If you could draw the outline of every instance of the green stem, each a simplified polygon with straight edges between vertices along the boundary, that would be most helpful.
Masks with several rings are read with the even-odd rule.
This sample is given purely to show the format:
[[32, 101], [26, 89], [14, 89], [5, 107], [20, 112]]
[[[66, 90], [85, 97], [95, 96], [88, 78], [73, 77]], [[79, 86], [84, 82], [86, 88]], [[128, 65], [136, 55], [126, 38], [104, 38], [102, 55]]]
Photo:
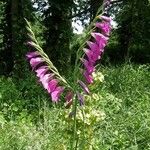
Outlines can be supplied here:
[[[78, 60], [81, 58], [82, 54], [81, 52], [80, 54], [80, 50], [82, 50], [86, 44], [86, 42], [90, 37], [89, 38], [90, 33], [96, 28], [92, 28], [94, 22], [95, 23], [97, 19], [97, 16], [102, 9], [102, 8], [101, 6], [98, 10], [98, 11], [95, 18], [91, 24], [89, 26], [87, 30], [86, 35], [84, 39], [84, 41], [77, 51], [76, 56], [75, 65], [73, 77], [74, 81], [74, 85], [75, 85], [74, 89], [75, 93], [77, 88], [76, 86], [78, 77], [77, 75], [79, 68]], [[76, 119], [77, 107], [77, 97], [76, 95], [73, 107], [74, 118], [73, 127], [73, 141], [71, 143], [71, 150], [74, 150], [74, 148], [77, 149], [76, 133], [77, 131]], [[84, 111], [82, 111], [83, 115], [83, 120], [84, 118]], [[85, 137], [85, 132], [84, 135]]]
[[73, 108], [74, 117], [73, 128], [73, 140], [71, 146], [71, 150], [74, 150], [74, 147], [75, 145], [77, 149], [76, 142], [76, 135], [77, 129], [76, 120], [77, 106], [77, 97], [75, 97], [75, 100]]

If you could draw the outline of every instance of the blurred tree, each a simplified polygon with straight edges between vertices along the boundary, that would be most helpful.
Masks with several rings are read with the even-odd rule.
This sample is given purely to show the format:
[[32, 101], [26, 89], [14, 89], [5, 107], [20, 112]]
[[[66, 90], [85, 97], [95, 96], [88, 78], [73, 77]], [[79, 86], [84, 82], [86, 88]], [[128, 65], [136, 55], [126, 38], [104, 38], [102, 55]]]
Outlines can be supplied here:
[[92, 21], [96, 15], [97, 12], [99, 8], [103, 3], [103, 0], [90, 0], [90, 13], [91, 15], [90, 20]]
[[43, 22], [46, 28], [45, 33], [44, 31], [44, 36], [46, 40], [46, 42], [44, 46], [44, 48], [46, 52], [54, 64], [55, 65], [56, 65], [61, 73], [65, 73], [70, 65], [70, 59], [71, 55], [70, 46], [70, 41], [73, 33], [72, 32], [72, 28], [71, 24], [72, 22], [70, 18], [69, 17], [72, 13], [72, 9], [73, 1], [71, 0], [50, 0], [46, 3], [48, 4], [42, 3], [43, 6], [47, 6], [43, 9]]
[[[2, 41], [3, 45], [1, 48], [1, 52], [0, 50], [1, 56], [2, 65], [1, 68], [1, 74], [9, 75], [15, 69], [17, 74], [22, 77], [23, 73], [22, 71], [23, 69], [25, 53], [25, 45], [24, 47], [26, 29], [25, 28], [25, 24], [24, 17], [27, 17], [30, 21], [31, 19], [31, 13], [32, 9], [31, 1], [29, 0], [21, 1], [23, 0], [7, 0], [6, 2], [5, 0], [4, 15], [2, 22], [2, 30], [1, 34], [3, 35], [3, 39]], [[30, 14], [29, 12], [30, 10]]]
[[150, 49], [149, 51], [150, 44], [150, 40], [149, 42], [150, 36], [150, 27], [149, 29], [150, 23], [150, 6], [148, 0], [123, 0], [123, 2], [120, 8], [119, 14], [115, 17], [117, 17], [118, 27], [117, 32], [119, 36], [118, 37], [120, 53], [120, 57], [121, 59], [123, 58], [128, 59], [130, 58], [139, 62], [150, 61]]

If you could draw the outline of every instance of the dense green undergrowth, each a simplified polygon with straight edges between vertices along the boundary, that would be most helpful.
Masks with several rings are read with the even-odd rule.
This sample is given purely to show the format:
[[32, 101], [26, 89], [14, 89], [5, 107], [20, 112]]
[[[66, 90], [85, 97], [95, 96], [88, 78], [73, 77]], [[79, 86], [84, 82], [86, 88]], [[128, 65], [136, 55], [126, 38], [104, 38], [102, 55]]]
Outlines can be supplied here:
[[[129, 65], [125, 65], [106, 67], [100, 67], [100, 71], [104, 76], [104, 81], [101, 83], [101, 78], [97, 78], [94, 84], [90, 87], [91, 91], [91, 96], [86, 96], [85, 103], [85, 110], [86, 114], [84, 120], [84, 125], [79, 116], [78, 123], [78, 136], [82, 140], [78, 142], [78, 149], [86, 150], [90, 149], [103, 150], [146, 150], [150, 149], [150, 74], [150, 65]], [[52, 105], [49, 97], [38, 83], [33, 75], [29, 73], [28, 78], [17, 80], [10, 78], [1, 77], [0, 82], [0, 150], [55, 150], [62, 150], [69, 149], [71, 131], [72, 133], [70, 122], [72, 121], [69, 115], [70, 110], [64, 109], [64, 106], [59, 105], [57, 106]], [[83, 129], [86, 136], [81, 135]]]

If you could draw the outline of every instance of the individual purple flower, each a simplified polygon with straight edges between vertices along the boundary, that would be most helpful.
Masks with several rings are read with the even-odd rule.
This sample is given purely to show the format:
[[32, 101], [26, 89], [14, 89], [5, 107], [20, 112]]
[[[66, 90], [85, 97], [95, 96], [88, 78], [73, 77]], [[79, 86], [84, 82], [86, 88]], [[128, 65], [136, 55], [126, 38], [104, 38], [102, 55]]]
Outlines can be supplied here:
[[99, 46], [100, 49], [103, 49], [106, 45], [108, 41], [109, 38], [100, 33], [99, 33], [94, 32], [90, 34], [95, 38], [96, 42]]
[[93, 61], [94, 59], [95, 61], [101, 58], [100, 57], [100, 56], [103, 51], [103, 49], [99, 47], [98, 43], [89, 41], [87, 41], [87, 44], [92, 52], [93, 52], [90, 57], [93, 57]]
[[68, 91], [65, 97], [65, 100], [68, 102], [73, 98], [74, 94], [72, 91]]
[[49, 81], [48, 84], [48, 89], [47, 89], [49, 93], [53, 92], [56, 88], [58, 84], [58, 80], [57, 79], [53, 79]]
[[97, 43], [89, 41], [87, 41], [87, 44], [89, 47], [93, 52], [98, 51], [99, 51], [99, 47]]
[[73, 103], [73, 99], [74, 93], [72, 91], [68, 91], [65, 97], [66, 103], [65, 108], [69, 108]]
[[34, 71], [37, 73], [37, 77], [41, 78], [42, 77], [46, 74], [47, 71], [48, 73], [48, 69], [49, 70], [47, 66], [42, 66], [40, 67], [36, 70]]
[[110, 23], [102, 21], [104, 22], [100, 23], [98, 22], [94, 25], [98, 28], [101, 29], [102, 33], [107, 36], [111, 35], [110, 34], [111, 28]]
[[79, 101], [80, 106], [83, 106], [84, 104], [84, 98], [82, 94], [77, 91], [76, 94], [77, 94], [77, 98]]
[[89, 74], [86, 70], [83, 74], [87, 83], [89, 84], [93, 83], [93, 78], [91, 74]]
[[110, 23], [111, 22], [111, 18], [106, 16], [101, 15], [100, 17], [99, 15], [99, 18], [105, 21]]
[[33, 51], [35, 52], [28, 52], [26, 55], [27, 58], [29, 59], [39, 56], [39, 55], [38, 51]]
[[51, 94], [51, 97], [53, 102], [58, 102], [60, 96], [64, 90], [64, 87], [59, 87], [61, 86], [57, 87]]
[[90, 93], [88, 88], [85, 83], [83, 83], [80, 79], [78, 82], [79, 84], [86, 94], [89, 94]]
[[49, 73], [47, 74], [46, 74], [39, 79], [45, 89], [48, 90], [49, 82], [53, 79], [53, 75]]
[[97, 60], [99, 59], [99, 54], [100, 56], [101, 51], [98, 49], [94, 51], [93, 49], [87, 49], [85, 48], [83, 49], [87, 57], [89, 62], [94, 65]]
[[82, 61], [88, 73], [90, 74], [94, 71], [94, 67], [92, 63], [89, 61], [85, 59], [80, 60]]
[[37, 58], [31, 58], [30, 60], [30, 64], [33, 70], [37, 67], [36, 66], [45, 61], [40, 57], [35, 57]]

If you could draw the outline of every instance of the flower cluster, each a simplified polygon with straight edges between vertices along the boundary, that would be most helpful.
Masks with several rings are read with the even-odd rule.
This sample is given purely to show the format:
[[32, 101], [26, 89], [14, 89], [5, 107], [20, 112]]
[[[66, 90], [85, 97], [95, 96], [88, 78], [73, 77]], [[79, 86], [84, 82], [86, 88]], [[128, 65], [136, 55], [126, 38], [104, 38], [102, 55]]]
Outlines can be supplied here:
[[36, 73], [37, 77], [38, 77], [40, 82], [43, 86], [48, 92], [51, 96], [53, 102], [58, 102], [60, 95], [64, 90], [64, 87], [58, 85], [59, 81], [59, 80], [55, 78], [55, 74], [50, 70], [44, 59], [38, 51], [33, 51], [35, 52], [28, 52], [26, 56], [27, 56], [27, 58], [30, 62], [30, 64], [32, 68]]
[[111, 27], [110, 23], [111, 19], [109, 17], [103, 16], [98, 17], [103, 20], [101, 21], [103, 22], [98, 22], [95, 24], [96, 28], [100, 29], [101, 33], [97, 32], [95, 32], [91, 33], [91, 34], [94, 39], [93, 41], [88, 41], [87, 44], [88, 48], [84, 49], [86, 56], [87, 59], [85, 59], [83, 60], [83, 64], [85, 68], [84, 75], [85, 78], [87, 83], [89, 84], [93, 83], [93, 79], [92, 74], [95, 70], [95, 65], [96, 61], [100, 59], [105, 47], [107, 43], [109, 38], [108, 37], [110, 33], [111, 29]]
[[[98, 19], [96, 20], [101, 20], [100, 22], [98, 21], [95, 24], [94, 32], [91, 33], [91, 38], [90, 40], [86, 42], [86, 46], [83, 50], [84, 54], [81, 60], [83, 67], [83, 72], [82, 72], [85, 82], [78, 80], [77, 82], [83, 90], [85, 94], [89, 94], [90, 93], [88, 88], [87, 85], [93, 83], [93, 74], [95, 71], [95, 67], [96, 63], [101, 57], [105, 47], [107, 44], [109, 37], [111, 29], [111, 23], [110, 25], [111, 20], [110, 17], [108, 17], [103, 15], [97, 17]], [[62, 81], [68, 85], [68, 84], [59, 74], [57, 70], [42, 49], [38, 44], [28, 22], [27, 21], [28, 26], [27, 28], [29, 32], [29, 36], [31, 40], [31, 42], [26, 43], [35, 50], [32, 52], [28, 52], [26, 56], [29, 61], [32, 68], [36, 73], [36, 74], [39, 79], [39, 81], [51, 96], [52, 101], [54, 102], [58, 102], [59, 100], [60, 95], [62, 94], [64, 90], [64, 86], [60, 86], [60, 81]], [[72, 89], [69, 84], [69, 89], [65, 97], [66, 101], [66, 108], [68, 108], [72, 105], [74, 97], [77, 96], [80, 105], [82, 106], [84, 103], [84, 98], [82, 94], [78, 90], [72, 91]], [[104, 2], [105, 4], [109, 5], [110, 0], [108, 0]]]
[[[81, 60], [83, 64], [84, 68], [83, 75], [87, 84], [89, 84], [93, 83], [93, 74], [95, 70], [95, 67], [96, 61], [100, 59], [104, 50], [104, 47], [107, 45], [111, 29], [111, 23], [110, 25], [111, 19], [112, 18], [105, 16], [98, 16], [99, 19], [101, 19], [101, 22], [96, 22], [95, 25], [96, 28], [94, 33], [93, 31], [91, 34], [92, 37], [90, 41], [87, 41], [87, 47], [83, 49], [85, 53], [85, 55]], [[89, 90], [87, 90], [87, 85], [80, 81], [79, 83], [82, 88], [85, 92], [87, 95], [89, 92]], [[98, 32], [95, 31], [100, 31], [100, 33]]]

